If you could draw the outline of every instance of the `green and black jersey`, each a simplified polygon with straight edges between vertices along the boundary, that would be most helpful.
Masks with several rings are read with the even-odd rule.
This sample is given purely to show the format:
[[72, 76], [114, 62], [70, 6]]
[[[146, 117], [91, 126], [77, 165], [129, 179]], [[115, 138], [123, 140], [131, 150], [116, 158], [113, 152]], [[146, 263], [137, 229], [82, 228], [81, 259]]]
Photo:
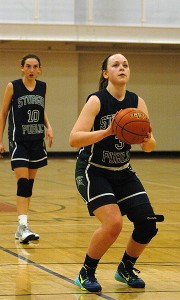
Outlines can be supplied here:
[[28, 91], [23, 83], [22, 79], [12, 81], [14, 92], [12, 98], [9, 114], [9, 123], [8, 132], [9, 140], [16, 141], [28, 141], [39, 140], [44, 138], [44, 117], [45, 101], [46, 87], [46, 83], [38, 80], [36, 80], [36, 85], [33, 91]]
[[[130, 159], [130, 152], [131, 146], [119, 140], [116, 136], [112, 135], [112, 136], [107, 137], [100, 141], [92, 145], [81, 148], [79, 154], [79, 159], [83, 160], [98, 167], [104, 168], [108, 168], [113, 169], [120, 168], [129, 163]], [[125, 98], [121, 101], [118, 100], [111, 95], [105, 88], [88, 96], [87, 102], [91, 95], [95, 95], [99, 98], [100, 104], [100, 111], [96, 117], [94, 123], [92, 130], [94, 131], [106, 129], [110, 124], [116, 112], [122, 109], [129, 108], [137, 108], [138, 104], [138, 97], [136, 94], [126, 90]]]

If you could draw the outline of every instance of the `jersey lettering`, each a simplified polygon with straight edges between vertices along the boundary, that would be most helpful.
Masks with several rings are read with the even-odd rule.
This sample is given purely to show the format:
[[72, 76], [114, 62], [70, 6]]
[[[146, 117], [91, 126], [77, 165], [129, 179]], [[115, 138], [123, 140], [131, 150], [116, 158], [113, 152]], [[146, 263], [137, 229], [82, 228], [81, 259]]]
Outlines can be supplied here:
[[44, 124], [31, 124], [29, 125], [22, 125], [22, 131], [23, 135], [29, 134], [30, 135], [43, 133], [44, 131]]
[[44, 98], [42, 96], [38, 95], [26, 95], [22, 96], [17, 99], [18, 103], [18, 108], [20, 108], [27, 105], [34, 105], [34, 104], [42, 106], [44, 109]]
[[117, 152], [103, 151], [103, 153], [102, 162], [105, 163], [115, 164], [124, 163], [128, 162], [130, 158], [129, 151], [123, 152]]
[[103, 116], [100, 120], [100, 128], [101, 130], [105, 130], [107, 127], [108, 129], [108, 127], [111, 123], [114, 116], [114, 113], [113, 115], [109, 115]]

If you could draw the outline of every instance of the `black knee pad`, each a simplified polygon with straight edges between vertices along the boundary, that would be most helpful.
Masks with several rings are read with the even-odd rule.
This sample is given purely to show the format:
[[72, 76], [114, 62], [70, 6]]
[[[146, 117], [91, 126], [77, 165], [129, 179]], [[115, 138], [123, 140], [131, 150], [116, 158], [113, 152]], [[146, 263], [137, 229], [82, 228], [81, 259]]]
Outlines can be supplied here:
[[162, 215], [155, 215], [155, 214], [152, 207], [149, 202], [144, 204], [133, 208], [132, 208], [130, 212], [129, 211], [127, 215], [130, 221], [131, 220], [134, 224], [134, 230], [132, 236], [133, 240], [141, 244], [146, 244], [150, 242], [153, 237], [157, 234], [158, 230], [156, 227], [156, 222], [160, 222], [164, 220], [164, 216]]
[[17, 196], [26, 197], [26, 198], [30, 197], [29, 188], [29, 180], [26, 178], [20, 178], [17, 183]]
[[140, 224], [134, 224], [135, 227], [132, 236], [133, 240], [137, 242], [138, 243], [142, 244], [146, 244], [150, 242], [153, 237], [157, 234], [158, 230], [156, 227], [156, 222], [154, 221], [147, 221]]
[[29, 179], [29, 197], [32, 196], [33, 185], [34, 183], [34, 179]]

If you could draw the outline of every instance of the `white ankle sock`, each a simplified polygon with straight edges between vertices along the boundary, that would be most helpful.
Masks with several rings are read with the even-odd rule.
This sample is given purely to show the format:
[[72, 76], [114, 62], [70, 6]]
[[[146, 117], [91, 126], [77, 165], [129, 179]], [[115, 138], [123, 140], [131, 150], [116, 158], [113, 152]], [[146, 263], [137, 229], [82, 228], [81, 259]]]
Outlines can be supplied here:
[[27, 227], [27, 215], [19, 215], [18, 218], [20, 226], [21, 225], [26, 225]]

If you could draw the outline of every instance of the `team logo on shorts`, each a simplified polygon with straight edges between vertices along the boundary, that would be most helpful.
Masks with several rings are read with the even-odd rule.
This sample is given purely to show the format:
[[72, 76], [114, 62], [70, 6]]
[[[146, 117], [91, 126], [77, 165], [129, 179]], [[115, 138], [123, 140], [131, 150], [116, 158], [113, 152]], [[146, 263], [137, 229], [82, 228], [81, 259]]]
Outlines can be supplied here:
[[76, 179], [76, 183], [78, 187], [81, 186], [85, 186], [83, 182], [83, 176], [77, 176]]

